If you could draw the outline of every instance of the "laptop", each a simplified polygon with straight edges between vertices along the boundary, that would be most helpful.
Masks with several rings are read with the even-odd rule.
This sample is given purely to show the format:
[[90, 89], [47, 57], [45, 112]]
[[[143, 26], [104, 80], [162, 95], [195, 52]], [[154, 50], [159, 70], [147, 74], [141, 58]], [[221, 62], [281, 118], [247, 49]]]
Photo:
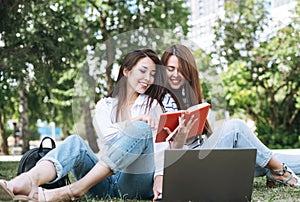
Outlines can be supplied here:
[[178, 202], [192, 202], [213, 201], [220, 202], [224, 201], [233, 202], [251, 201], [255, 166], [256, 156], [256, 149], [204, 149], [200, 150], [165, 150], [165, 163], [163, 183], [163, 192], [161, 201]]

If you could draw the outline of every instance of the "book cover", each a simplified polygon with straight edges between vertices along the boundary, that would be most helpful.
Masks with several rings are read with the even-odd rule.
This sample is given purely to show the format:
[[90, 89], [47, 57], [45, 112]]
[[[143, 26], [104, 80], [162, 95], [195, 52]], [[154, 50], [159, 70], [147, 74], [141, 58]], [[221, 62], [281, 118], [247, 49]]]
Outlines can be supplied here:
[[[161, 114], [159, 121], [157, 133], [155, 142], [163, 142], [168, 141], [169, 135], [164, 128], [166, 127], [173, 131], [176, 129], [179, 123], [178, 119], [184, 112], [185, 114], [186, 120], [185, 122], [187, 123], [191, 116], [194, 115], [194, 119], [198, 119], [197, 123], [194, 124], [193, 128], [189, 131], [188, 138], [196, 135], [201, 134], [204, 128], [205, 122], [209, 111], [210, 105], [209, 103], [202, 103], [197, 105], [196, 105], [189, 108], [187, 110], [183, 110]], [[169, 140], [172, 141], [172, 138]]]

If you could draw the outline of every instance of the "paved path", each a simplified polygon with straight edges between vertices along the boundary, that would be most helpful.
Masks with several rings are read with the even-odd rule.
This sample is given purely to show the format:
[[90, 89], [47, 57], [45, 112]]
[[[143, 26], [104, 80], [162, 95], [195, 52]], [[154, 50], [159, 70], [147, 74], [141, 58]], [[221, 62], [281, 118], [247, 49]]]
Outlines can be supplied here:
[[300, 149], [275, 149], [271, 151], [282, 153], [291, 154], [300, 155]]
[[20, 160], [22, 156], [20, 155], [0, 155], [0, 162], [13, 161], [20, 161]]
[[[20, 161], [20, 160], [22, 156], [20, 155], [0, 155], [0, 162], [13, 161]], [[278, 150], [273, 150], [274, 152], [278, 152], [282, 153], [291, 154], [300, 155], [300, 149], [276, 149]]]

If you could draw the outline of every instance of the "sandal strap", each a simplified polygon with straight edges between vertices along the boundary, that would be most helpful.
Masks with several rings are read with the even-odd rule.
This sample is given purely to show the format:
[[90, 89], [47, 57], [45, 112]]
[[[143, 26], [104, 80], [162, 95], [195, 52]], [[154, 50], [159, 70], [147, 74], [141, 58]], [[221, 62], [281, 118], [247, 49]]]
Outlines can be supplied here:
[[[284, 164], [283, 163], [283, 168], [279, 170], [271, 170], [270, 168], [266, 175], [268, 181], [278, 182], [279, 183], [292, 186], [299, 187], [300, 187], [300, 178], [296, 175], [294, 173], [291, 169]], [[286, 172], [290, 173], [289, 177], [286, 178], [282, 180], [277, 180], [274, 175], [283, 176]], [[295, 178], [297, 181], [297, 182], [293, 184], [289, 184], [290, 181]]]
[[4, 181], [0, 181], [6, 186], [6, 190], [7, 188], [12, 194], [13, 192], [13, 187], [12, 183], [11, 183], [8, 181], [2, 180]]
[[288, 182], [292, 180], [294, 177], [291, 173], [290, 175], [287, 179], [283, 180], [284, 185], [285, 184], [290, 184]]
[[38, 193], [38, 201], [41, 202], [39, 201], [46, 202], [47, 201], [46, 198], [44, 190], [42, 187], [37, 187]]
[[28, 196], [31, 198], [34, 198], [35, 193], [36, 194], [40, 195], [39, 194], [38, 186], [34, 183], [32, 176], [27, 172], [22, 174], [28, 177], [26, 178], [30, 179], [29, 180], [31, 184], [31, 190]]
[[0, 196], [2, 201], [2, 199], [5, 200], [13, 200], [13, 199], [15, 196], [13, 192], [13, 185], [8, 181], [4, 180], [0, 180]]
[[68, 197], [69, 197], [71, 201], [75, 201], [76, 199], [76, 198], [73, 193], [71, 189], [71, 187], [69, 184], [67, 187], [68, 193], [67, 191]]
[[[35, 187], [33, 188], [32, 188], [30, 193], [29, 193], [28, 197], [32, 199], [29, 201], [35, 201], [44, 202], [46, 201], [43, 189], [40, 187]], [[37, 199], [35, 198], [37, 195]]]
[[283, 163], [282, 165], [283, 165], [282, 169], [276, 170], [272, 170], [271, 168], [271, 173], [274, 174], [281, 176], [283, 176], [288, 170], [287, 166]]

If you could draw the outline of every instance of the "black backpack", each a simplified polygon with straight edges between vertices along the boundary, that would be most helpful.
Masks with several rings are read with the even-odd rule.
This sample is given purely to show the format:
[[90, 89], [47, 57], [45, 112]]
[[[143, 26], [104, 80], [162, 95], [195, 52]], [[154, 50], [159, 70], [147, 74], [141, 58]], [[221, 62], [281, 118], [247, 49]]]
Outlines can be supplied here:
[[[50, 137], [47, 136], [43, 138], [40, 144], [39, 148], [34, 148], [27, 151], [22, 157], [19, 163], [19, 165], [17, 175], [19, 175], [24, 172], [28, 171], [33, 167], [35, 166], [37, 162], [51, 150], [55, 148], [56, 146], [54, 140]], [[70, 181], [68, 175], [65, 176], [56, 182], [52, 184], [44, 184], [40, 186], [47, 189], [52, 189], [57, 188], [70, 184]], [[44, 148], [43, 145], [43, 141], [45, 140], [48, 139], [51, 141], [52, 147], [53, 148]]]

